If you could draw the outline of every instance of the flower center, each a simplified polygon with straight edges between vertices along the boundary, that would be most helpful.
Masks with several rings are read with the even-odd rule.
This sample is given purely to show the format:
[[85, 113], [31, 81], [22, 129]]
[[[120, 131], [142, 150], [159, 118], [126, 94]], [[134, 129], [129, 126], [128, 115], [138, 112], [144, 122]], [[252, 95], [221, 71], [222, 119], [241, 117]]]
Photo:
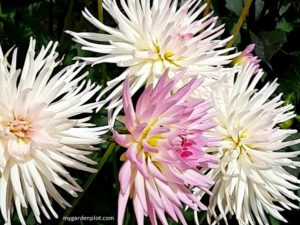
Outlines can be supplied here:
[[144, 140], [146, 140], [148, 145], [154, 147], [154, 148], [158, 146], [159, 142], [162, 137], [161, 134], [157, 134], [150, 136], [149, 135], [149, 134], [152, 130], [157, 121], [158, 120], [154, 120], [149, 123], [148, 124], [143, 130], [141, 134], [139, 142], [140, 142], [141, 146], [142, 146], [143, 139]]
[[180, 136], [179, 138], [181, 139], [179, 144], [176, 149], [177, 154], [182, 158], [187, 158], [192, 155], [193, 155], [193, 154], [190, 149], [190, 146], [194, 145], [193, 144], [191, 141], [184, 137]]
[[238, 157], [241, 153], [242, 151], [246, 151], [245, 149], [245, 145], [249, 147], [251, 147], [251, 144], [246, 144], [243, 140], [247, 139], [247, 132], [244, 130], [237, 130], [234, 132], [232, 132], [231, 136], [229, 136], [224, 140], [228, 143], [224, 146], [225, 151], [229, 150], [231, 152], [235, 151], [232, 154], [236, 155]]
[[188, 33], [186, 34], [176, 34], [171, 38], [166, 46], [162, 48], [157, 42], [154, 42], [154, 51], [156, 54], [156, 60], [161, 61], [165, 66], [166, 67], [173, 66], [177, 67], [181, 67], [180, 62], [185, 58], [182, 56], [176, 56], [176, 52], [168, 50], [171, 49], [178, 48], [181, 46], [187, 41], [193, 38], [193, 34], [192, 33]]
[[159, 46], [157, 45], [159, 44], [155, 44], [154, 47], [154, 51], [156, 54], [158, 58], [158, 60], [163, 62], [164, 64], [165, 62], [177, 67], [181, 66], [175, 61], [177, 61], [174, 57], [175, 55], [176, 54], [171, 51], [168, 51], [162, 52]]
[[194, 135], [188, 134], [184, 131], [182, 131], [182, 133], [175, 137], [170, 140], [169, 140], [167, 148], [171, 150], [177, 155], [177, 159], [176, 161], [177, 165], [183, 168], [196, 168], [199, 164], [199, 159], [203, 158], [204, 153], [202, 149], [204, 143], [200, 140], [198, 135]]
[[30, 121], [25, 119], [22, 117], [17, 117], [17, 118], [9, 123], [9, 131], [18, 138], [24, 139], [28, 138], [31, 132], [30, 133], [31, 123]]

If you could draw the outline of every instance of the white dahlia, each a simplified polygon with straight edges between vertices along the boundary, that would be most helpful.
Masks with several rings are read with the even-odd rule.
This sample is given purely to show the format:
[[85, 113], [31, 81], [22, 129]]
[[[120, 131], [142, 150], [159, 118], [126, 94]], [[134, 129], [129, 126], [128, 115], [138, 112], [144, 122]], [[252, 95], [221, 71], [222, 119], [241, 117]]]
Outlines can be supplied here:
[[49, 210], [54, 217], [58, 216], [51, 205], [51, 199], [55, 200], [63, 208], [70, 205], [60, 194], [56, 189], [57, 186], [66, 191], [73, 196], [77, 196], [77, 192], [82, 190], [75, 180], [64, 167], [68, 167], [90, 172], [96, 171], [86, 165], [96, 163], [86, 156], [96, 149], [93, 145], [100, 143], [99, 135], [105, 132], [102, 128], [93, 127], [93, 124], [87, 123], [89, 117], [81, 116], [82, 113], [91, 113], [99, 104], [92, 102], [86, 103], [99, 91], [100, 87], [84, 80], [88, 73], [78, 75], [85, 64], [75, 63], [54, 74], [53, 71], [61, 61], [57, 61], [58, 54], [55, 50], [57, 44], [50, 43], [37, 54], [35, 54], [35, 41], [31, 39], [29, 47], [22, 70], [16, 70], [17, 48], [13, 51], [11, 63], [7, 61], [8, 54], [4, 56], [0, 47], [0, 173], [0, 203], [1, 213], [6, 224], [11, 224], [11, 216], [15, 209], [21, 223], [26, 224], [23, 215], [29, 207], [33, 212], [37, 222], [41, 223], [41, 212], [50, 219]]
[[[224, 77], [224, 81], [213, 91], [213, 98], [215, 103], [216, 121], [218, 126], [209, 134], [222, 140], [219, 148], [209, 148], [208, 151], [220, 158], [220, 168], [211, 170], [208, 175], [216, 181], [210, 198], [208, 216], [211, 225], [222, 219], [227, 223], [227, 215], [234, 215], [238, 221], [240, 225], [256, 224], [263, 225], [269, 224], [266, 214], [270, 214], [278, 220], [287, 222], [280, 213], [285, 209], [298, 208], [294, 201], [300, 201], [299, 197], [294, 194], [295, 189], [299, 189], [300, 181], [285, 170], [285, 167], [295, 168], [300, 166], [299, 162], [291, 160], [298, 155], [300, 151], [288, 152], [280, 150], [286, 147], [299, 143], [299, 140], [291, 141], [285, 139], [298, 131], [289, 129], [279, 129], [278, 124], [290, 119], [295, 116], [291, 105], [285, 105], [280, 96], [272, 97], [278, 85], [275, 81], [267, 84], [259, 90], [255, 89], [264, 72], [254, 64], [249, 64], [239, 68], [238, 72]], [[201, 196], [201, 191], [195, 189], [195, 194]]]
[[217, 21], [217, 17], [213, 17], [211, 13], [203, 17], [201, 15], [207, 4], [201, 4], [202, 0], [189, 0], [179, 5], [177, 0], [121, 0], [119, 4], [114, 0], [103, 0], [103, 6], [116, 22], [119, 27], [113, 28], [105, 25], [92, 16], [90, 12], [86, 9], [83, 13], [84, 17], [95, 26], [105, 32], [104, 34], [87, 32], [78, 33], [67, 31], [73, 36], [75, 41], [83, 45], [82, 49], [101, 54], [96, 57], [78, 57], [89, 63], [97, 64], [105, 62], [110, 63], [115, 63], [121, 67], [128, 67], [121, 75], [112, 80], [107, 83], [107, 87], [101, 92], [100, 97], [108, 91], [113, 90], [107, 98], [101, 102], [104, 104], [110, 102], [108, 109], [117, 108], [115, 115], [118, 113], [122, 106], [120, 98], [123, 90], [123, 81], [129, 75], [130, 89], [131, 96], [139, 89], [146, 84], [156, 84], [160, 76], [166, 68], [170, 69], [169, 76], [173, 77], [176, 71], [183, 67], [188, 67], [188, 71], [187, 76], [194, 74], [211, 77], [220, 67], [231, 62], [231, 59], [239, 54], [225, 55], [234, 48], [223, 48], [232, 37], [221, 40], [216, 39], [224, 32], [224, 25], [216, 26]]

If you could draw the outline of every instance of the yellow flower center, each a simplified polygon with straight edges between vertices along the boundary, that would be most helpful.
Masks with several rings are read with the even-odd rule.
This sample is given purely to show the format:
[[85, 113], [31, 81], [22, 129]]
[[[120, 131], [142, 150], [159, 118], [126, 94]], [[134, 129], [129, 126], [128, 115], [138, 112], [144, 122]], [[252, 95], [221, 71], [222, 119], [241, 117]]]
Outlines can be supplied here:
[[[162, 138], [162, 136], [161, 134], [157, 134], [150, 137], [147, 137], [149, 133], [150, 132], [157, 121], [158, 120], [154, 120], [147, 124], [147, 125], [142, 131], [138, 141], [137, 142], [137, 148], [139, 152], [144, 150], [143, 145], [143, 140], [147, 140], [147, 142], [150, 146], [155, 147], [157, 147], [159, 143], [159, 142]], [[151, 157], [153, 153], [146, 151], [145, 150], [144, 155], [147, 157]], [[126, 155], [127, 154], [123, 153], [120, 158], [121, 161], [125, 161], [126, 159]]]
[[153, 147], [157, 147], [160, 139], [161, 139], [161, 135], [159, 133], [158, 135], [152, 136], [152, 137], [148, 139], [148, 144]]
[[[172, 65], [176, 67], [180, 67], [179, 61], [183, 59], [184, 58], [180, 57], [177, 59], [175, 59], [175, 53], [171, 51], [168, 51], [162, 52], [158, 44], [154, 44], [154, 51], [156, 54], [158, 58], [158, 61], [161, 61], [165, 66], [166, 68], [169, 65]], [[166, 63], [167, 65], [165, 65]]]
[[[240, 155], [241, 151], [245, 151], [245, 147], [244, 149], [245, 144], [241, 142], [243, 141], [242, 140], [247, 138], [247, 134], [246, 130], [243, 130], [234, 135], [231, 135], [225, 138], [225, 142], [226, 141], [229, 143], [228, 146], [225, 147], [225, 150], [229, 150], [229, 149], [238, 151], [238, 155], [239, 153]], [[251, 147], [251, 144], [247, 144], [247, 146]]]
[[31, 122], [30, 121], [25, 119], [22, 117], [16, 117], [14, 121], [9, 122], [8, 127], [9, 125], [9, 131], [13, 134], [19, 139], [22, 139], [23, 141], [27, 141], [31, 132], [30, 130], [31, 126]]
[[[139, 151], [142, 151], [143, 149], [142, 143], [145, 138], [147, 142], [150, 146], [155, 147], [157, 147], [159, 143], [160, 139], [161, 141], [162, 136], [161, 134], [157, 134], [150, 137], [147, 137], [149, 133], [153, 128], [154, 125], [156, 124], [157, 120], [153, 120], [146, 126], [142, 132], [138, 143], [138, 147]], [[146, 157], [150, 157], [153, 153], [147, 152], [145, 152]]]

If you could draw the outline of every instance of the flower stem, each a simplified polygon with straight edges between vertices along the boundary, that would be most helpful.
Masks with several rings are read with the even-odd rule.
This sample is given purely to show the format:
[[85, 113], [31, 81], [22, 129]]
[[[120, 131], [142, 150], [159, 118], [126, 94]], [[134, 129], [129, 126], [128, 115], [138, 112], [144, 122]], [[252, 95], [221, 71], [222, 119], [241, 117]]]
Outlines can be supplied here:
[[231, 33], [233, 36], [232, 40], [227, 44], [226, 48], [228, 48], [232, 47], [242, 26], [247, 15], [251, 6], [252, 2], [252, 0], [246, 0], [246, 2], [243, 9], [241, 13], [238, 21], [233, 28]]
[[103, 21], [103, 13], [102, 0], [98, 0], [98, 18], [102, 23]]
[[[71, 25], [73, 21], [72, 20], [72, 13], [74, 6], [74, 0], [71, 0], [69, 3], [66, 16], [63, 23], [63, 29], [66, 30], [71, 28], [72, 27]], [[70, 42], [66, 36], [66, 33], [64, 32], [62, 32], [60, 39], [60, 51], [62, 52], [66, 52], [69, 46], [70, 46]]]
[[208, 15], [209, 11], [210, 11], [210, 7], [212, 2], [212, 0], [207, 0], [207, 5], [204, 11], [204, 16]]
[[69, 216], [80, 200], [84, 195], [89, 187], [97, 176], [100, 171], [104, 165], [105, 163], [112, 153], [114, 149], [115, 145], [115, 143], [111, 143], [108, 148], [104, 155], [99, 162], [96, 168], [97, 170], [97, 172], [89, 176], [89, 178], [85, 184], [84, 183], [83, 189], [84, 191], [80, 193], [78, 197], [74, 199], [71, 205], [73, 206], [69, 208], [65, 211], [65, 212], [62, 218], [59, 223], [59, 225], [64, 225], [66, 220], [62, 219]]

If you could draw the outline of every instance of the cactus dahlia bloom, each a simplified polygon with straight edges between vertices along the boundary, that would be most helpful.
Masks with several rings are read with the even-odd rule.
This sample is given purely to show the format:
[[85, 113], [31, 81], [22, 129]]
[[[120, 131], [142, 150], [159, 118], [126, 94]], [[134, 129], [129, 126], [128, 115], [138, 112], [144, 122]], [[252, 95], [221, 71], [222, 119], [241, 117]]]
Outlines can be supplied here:
[[188, 102], [186, 100], [195, 89], [200, 85], [201, 81], [195, 78], [171, 96], [171, 90], [183, 73], [176, 75], [173, 79], [168, 80], [166, 71], [160, 78], [156, 87], [148, 86], [140, 97], [134, 110], [129, 91], [129, 80], [126, 80], [123, 97], [125, 116], [124, 121], [129, 134], [114, 133], [114, 137], [117, 143], [127, 149], [121, 158], [125, 161], [119, 174], [120, 187], [118, 213], [118, 225], [122, 224], [128, 198], [132, 198], [136, 217], [139, 225], [144, 224], [144, 216], [148, 216], [152, 224], [157, 224], [157, 216], [163, 225], [168, 225], [165, 214], [167, 214], [177, 222], [186, 223], [181, 211], [182, 206], [187, 205], [196, 211], [207, 208], [192, 193], [188, 185], [196, 186], [207, 193], [209, 188], [213, 184], [212, 180], [201, 173], [200, 168], [216, 168], [217, 158], [207, 154], [203, 151], [204, 147], [216, 145], [216, 140], [203, 136], [203, 133], [214, 126], [210, 121], [211, 114], [206, 111], [211, 108], [211, 103], [199, 99]]
[[95, 169], [89, 167], [85, 164], [96, 164], [86, 156], [95, 149], [92, 145], [100, 143], [99, 137], [104, 131], [87, 122], [89, 117], [79, 117], [83, 113], [91, 113], [93, 109], [97, 107], [97, 103], [87, 103], [87, 101], [99, 91], [100, 87], [84, 80], [87, 74], [78, 76], [84, 65], [76, 63], [52, 75], [53, 70], [61, 61], [56, 61], [58, 54], [55, 50], [57, 44], [50, 43], [37, 54], [35, 54], [35, 41], [31, 39], [22, 71], [16, 69], [17, 50], [14, 50], [11, 63], [7, 62], [7, 55], [4, 56], [0, 47], [0, 173], [0, 203], [1, 213], [6, 224], [11, 224], [11, 217], [14, 209], [17, 213], [21, 224], [26, 224], [23, 213], [28, 207], [32, 210], [37, 222], [41, 223], [41, 212], [50, 219], [49, 211], [56, 217], [58, 217], [51, 205], [51, 199], [55, 200], [61, 207], [71, 206], [59, 193], [56, 189], [57, 186], [76, 198], [77, 192], [82, 190], [64, 167], [70, 167], [94, 173]]
[[103, 6], [116, 22], [119, 28], [112, 28], [105, 25], [92, 16], [88, 9], [83, 12], [84, 17], [99, 29], [104, 30], [105, 34], [86, 32], [78, 33], [67, 31], [73, 36], [75, 41], [83, 45], [82, 49], [101, 54], [97, 57], [86, 57], [80, 58], [87, 62], [95, 64], [106, 62], [111, 63], [115, 63], [121, 67], [129, 67], [122, 74], [111, 81], [107, 82], [107, 87], [101, 92], [100, 96], [111, 90], [113, 90], [107, 98], [101, 102], [104, 104], [110, 102], [108, 109], [117, 108], [115, 115], [122, 109], [121, 98], [123, 87], [122, 83], [129, 74], [129, 78], [130, 94], [132, 95], [139, 89], [146, 84], [156, 84], [160, 76], [166, 68], [170, 68], [169, 76], [172, 77], [174, 73], [184, 67], [188, 67], [190, 72], [186, 75], [197, 74], [211, 76], [223, 65], [230, 63], [232, 58], [239, 54], [231, 55], [226, 55], [232, 48], [223, 49], [230, 38], [222, 40], [216, 40], [224, 31], [224, 24], [216, 27], [217, 17], [212, 17], [212, 13], [199, 19], [202, 12], [205, 8], [206, 4], [201, 5], [201, 0], [189, 0], [178, 7], [178, 0], [121, 0], [119, 4], [114, 0], [103, 0]]
[[258, 57], [253, 55], [252, 53], [255, 47], [255, 44], [250, 44], [243, 50], [239, 56], [235, 57], [232, 61], [233, 64], [242, 65], [240, 66], [245, 66], [250, 63], [256, 65], [257, 70], [259, 68], [259, 64], [261, 61]]
[[279, 129], [277, 125], [295, 116], [291, 110], [293, 105], [283, 105], [284, 101], [281, 100], [281, 94], [270, 99], [278, 85], [275, 81], [267, 84], [260, 90], [254, 89], [263, 74], [262, 70], [257, 70], [256, 65], [248, 64], [241, 68], [239, 73], [227, 77], [227, 85], [219, 87], [214, 93], [215, 110], [217, 114], [216, 119], [218, 126], [209, 134], [222, 139], [221, 147], [208, 149], [220, 158], [220, 168], [211, 170], [208, 175], [216, 181], [209, 204], [209, 216], [215, 218], [214, 224], [223, 218], [227, 224], [227, 214], [235, 215], [240, 225], [256, 224], [263, 225], [269, 224], [266, 214], [270, 214], [277, 219], [287, 222], [279, 212], [285, 209], [298, 208], [292, 201], [300, 199], [292, 192], [299, 188], [300, 181], [295, 177], [287, 172], [284, 167], [294, 168], [300, 166], [299, 162], [293, 161], [292, 158], [297, 156], [300, 152], [289, 152], [279, 151], [283, 148], [299, 143], [299, 140], [291, 141], [284, 140], [297, 131], [288, 129]]

